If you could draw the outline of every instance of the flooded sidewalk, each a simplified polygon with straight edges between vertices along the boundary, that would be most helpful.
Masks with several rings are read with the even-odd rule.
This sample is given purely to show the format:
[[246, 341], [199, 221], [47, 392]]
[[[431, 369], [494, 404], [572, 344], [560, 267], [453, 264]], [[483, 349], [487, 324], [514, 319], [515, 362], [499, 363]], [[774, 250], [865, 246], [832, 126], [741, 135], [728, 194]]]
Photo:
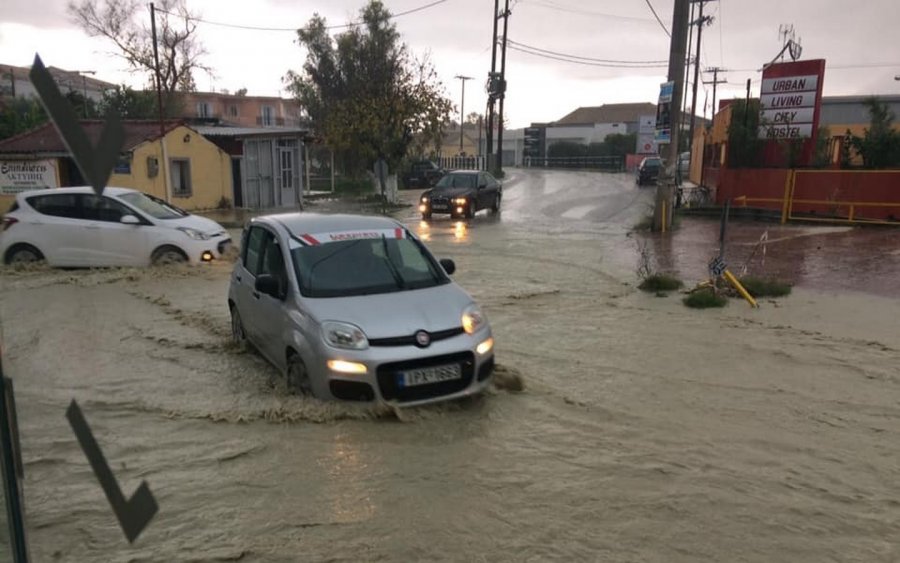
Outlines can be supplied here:
[[[738, 276], [745, 272], [750, 275], [775, 279], [803, 288], [824, 291], [849, 291], [896, 298], [900, 295], [900, 229], [885, 227], [830, 226], [795, 223], [785, 225], [744, 219], [730, 219], [726, 233], [725, 258], [730, 270]], [[671, 234], [640, 234], [646, 240], [657, 270], [671, 272], [685, 280], [698, 281], [708, 277], [707, 263], [719, 252], [720, 220], [716, 218], [682, 217], [679, 227]]]

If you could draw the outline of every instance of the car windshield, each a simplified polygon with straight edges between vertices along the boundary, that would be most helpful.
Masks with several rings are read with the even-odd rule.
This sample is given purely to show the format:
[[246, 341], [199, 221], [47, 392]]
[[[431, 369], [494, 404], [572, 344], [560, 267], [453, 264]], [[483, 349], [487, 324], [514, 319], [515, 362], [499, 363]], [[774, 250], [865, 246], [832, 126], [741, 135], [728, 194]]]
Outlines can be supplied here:
[[177, 208], [166, 204], [162, 200], [152, 199], [141, 192], [127, 192], [116, 197], [121, 200], [136, 208], [142, 212], [154, 218], [163, 220], [180, 218], [185, 216], [184, 212]]
[[436, 189], [447, 188], [458, 188], [462, 187], [467, 188], [474, 188], [476, 185], [476, 174], [447, 174], [436, 185]]
[[662, 164], [660, 159], [648, 159], [644, 161], [644, 166], [647, 167], [660, 167]]
[[375, 294], [426, 288], [449, 283], [449, 279], [441, 268], [419, 242], [411, 238], [388, 238], [383, 235], [379, 237], [340, 241], [296, 248], [291, 251], [293, 265], [299, 281], [301, 293], [308, 297], [337, 297]]

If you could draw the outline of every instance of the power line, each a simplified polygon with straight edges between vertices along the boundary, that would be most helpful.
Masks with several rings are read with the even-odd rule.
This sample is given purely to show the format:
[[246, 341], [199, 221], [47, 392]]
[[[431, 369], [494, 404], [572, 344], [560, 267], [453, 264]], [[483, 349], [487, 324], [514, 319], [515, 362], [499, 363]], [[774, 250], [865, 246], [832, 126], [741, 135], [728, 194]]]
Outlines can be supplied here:
[[[213, 21], [193, 16], [173, 13], [156, 8], [156, 11], [162, 13], [172, 16], [205, 24], [229, 28], [258, 31], [295, 32], [300, 28], [297, 27], [286, 28], [282, 27], [269, 27], [245, 25]], [[390, 15], [389, 20], [424, 10], [448, 1], [449, 0], [436, 0], [428, 4], [402, 12]], [[324, 29], [341, 29], [354, 27], [361, 24], [361, 22], [353, 22], [355, 23], [327, 26]]]
[[508, 38], [508, 43], [527, 49], [546, 54], [562, 57], [581, 60], [590, 62], [615, 64], [654, 65], [665, 63], [668, 64], [668, 60], [619, 60], [603, 59], [588, 57], [553, 51], [518, 42]]
[[667, 35], [671, 38], [671, 34], [663, 22], [658, 15], [650, 0], [644, 0], [650, 9], [659, 24]]
[[589, 10], [583, 10], [555, 3], [550, 0], [530, 0], [529, 4], [563, 12], [575, 14], [592, 16], [596, 17], [618, 19], [628, 21], [633, 21], [643, 23], [651, 23], [654, 21], [649, 18], [643, 18], [632, 16], [625, 16]]
[[625, 64], [605, 63], [585, 61], [562, 57], [540, 52], [528, 50], [516, 45], [510, 44], [507, 48], [535, 56], [570, 63], [591, 66], [611, 68], [642, 68], [647, 69], [666, 68], [667, 64], [660, 63], [660, 64], [647, 65]]

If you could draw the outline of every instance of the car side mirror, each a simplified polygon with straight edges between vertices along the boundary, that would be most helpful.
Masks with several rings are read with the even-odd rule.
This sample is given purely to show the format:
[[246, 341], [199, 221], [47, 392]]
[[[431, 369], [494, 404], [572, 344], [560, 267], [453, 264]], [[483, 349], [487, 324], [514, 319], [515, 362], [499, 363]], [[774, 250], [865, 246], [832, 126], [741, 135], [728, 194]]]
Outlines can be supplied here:
[[284, 298], [283, 292], [279, 280], [274, 276], [267, 274], [261, 274], [256, 278], [255, 285], [255, 289], [259, 292], [280, 300]]
[[120, 223], [128, 225], [140, 225], [141, 221], [135, 216], [130, 214], [125, 214], [120, 219]]
[[442, 267], [448, 275], [453, 275], [456, 269], [455, 262], [450, 259], [441, 259], [439, 262]]

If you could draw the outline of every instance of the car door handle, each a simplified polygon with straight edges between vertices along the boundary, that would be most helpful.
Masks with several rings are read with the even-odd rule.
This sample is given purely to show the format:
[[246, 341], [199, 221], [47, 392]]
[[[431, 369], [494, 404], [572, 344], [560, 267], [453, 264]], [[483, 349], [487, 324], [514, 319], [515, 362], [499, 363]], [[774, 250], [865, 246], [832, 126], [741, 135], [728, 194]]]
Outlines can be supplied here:
[[90, 225], [86, 225], [86, 228], [89, 229], [95, 230], [100, 228], [100, 226], [99, 225], [91, 224]]

